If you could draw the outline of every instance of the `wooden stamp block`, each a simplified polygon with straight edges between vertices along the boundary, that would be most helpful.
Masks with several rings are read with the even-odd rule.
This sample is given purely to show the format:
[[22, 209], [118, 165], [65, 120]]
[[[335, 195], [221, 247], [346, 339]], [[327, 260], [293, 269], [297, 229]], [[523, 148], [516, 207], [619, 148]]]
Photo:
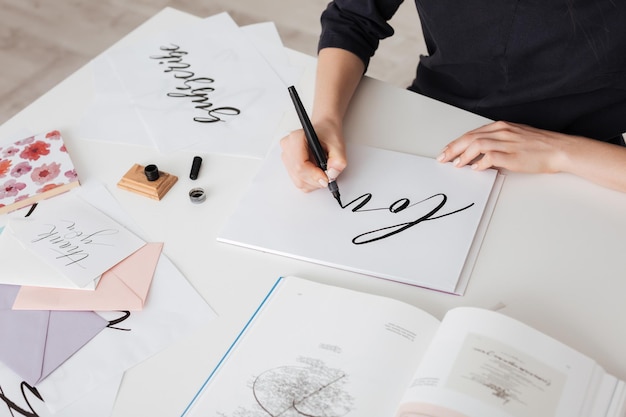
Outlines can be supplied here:
[[165, 172], [159, 171], [159, 178], [154, 181], [149, 181], [144, 172], [145, 167], [138, 164], [135, 164], [122, 178], [117, 184], [119, 188], [127, 190], [157, 200], [161, 200], [170, 189], [179, 179], [175, 176]]

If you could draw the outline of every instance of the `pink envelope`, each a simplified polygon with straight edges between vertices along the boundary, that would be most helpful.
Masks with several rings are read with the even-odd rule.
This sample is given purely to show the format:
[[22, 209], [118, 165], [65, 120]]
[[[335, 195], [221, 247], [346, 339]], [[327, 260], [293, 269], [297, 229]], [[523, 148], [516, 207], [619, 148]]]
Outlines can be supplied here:
[[164, 243], [148, 243], [124, 260], [103, 274], [98, 285], [94, 291], [22, 286], [13, 305], [13, 310], [54, 310], [99, 311], [124, 310], [135, 311], [142, 310], [146, 299]]

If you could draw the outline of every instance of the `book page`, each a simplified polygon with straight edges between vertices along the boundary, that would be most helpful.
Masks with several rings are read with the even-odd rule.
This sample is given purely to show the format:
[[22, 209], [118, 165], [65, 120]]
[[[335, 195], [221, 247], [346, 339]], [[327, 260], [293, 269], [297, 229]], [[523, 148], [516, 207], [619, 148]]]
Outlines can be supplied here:
[[459, 308], [450, 311], [443, 320], [438, 332], [424, 357], [396, 416], [401, 417], [427, 416], [434, 417], [492, 417], [579, 416], [585, 406], [587, 392], [596, 390], [589, 381], [598, 381], [598, 371], [603, 372], [591, 359], [523, 324], [498, 313], [472, 308]]
[[290, 277], [281, 280], [257, 316], [221, 366], [200, 392], [183, 416], [240, 417], [277, 416], [285, 417], [357, 415], [363, 417], [391, 416], [418, 365], [420, 358], [439, 323], [435, 318], [408, 304], [385, 298]]

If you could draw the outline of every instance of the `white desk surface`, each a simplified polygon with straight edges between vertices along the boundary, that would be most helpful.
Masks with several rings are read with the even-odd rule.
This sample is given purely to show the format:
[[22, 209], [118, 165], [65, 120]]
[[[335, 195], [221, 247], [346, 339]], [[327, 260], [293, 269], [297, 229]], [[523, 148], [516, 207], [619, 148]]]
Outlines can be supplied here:
[[[568, 175], [527, 175], [508, 173], [465, 296], [457, 297], [220, 243], [214, 239], [260, 165], [260, 160], [205, 154], [200, 178], [195, 182], [187, 179], [193, 153], [159, 154], [156, 149], [83, 140], [71, 132], [93, 95], [88, 68], [82, 68], [0, 127], [0, 140], [26, 130], [33, 133], [55, 129], [62, 131], [82, 182], [101, 181], [144, 231], [144, 239], [165, 242], [164, 252], [220, 316], [216, 321], [125, 373], [113, 416], [179, 416], [187, 404], [278, 276], [293, 275], [400, 299], [420, 307], [440, 318], [452, 307], [468, 305], [489, 308], [504, 304], [503, 311], [596, 359], [608, 372], [626, 380], [626, 327], [623, 321], [626, 317], [626, 195], [611, 191]], [[435, 157], [447, 142], [470, 129], [488, 122], [484, 119], [384, 83], [368, 79], [360, 87], [346, 123], [348, 140], [385, 148]], [[160, 169], [178, 176], [180, 180], [160, 202], [116, 188], [116, 183], [134, 163], [158, 165]], [[195, 17], [167, 8], [122, 40], [121, 44], [162, 29], [189, 22]], [[306, 71], [298, 87], [306, 106], [311, 103], [314, 80], [314, 60], [290, 50], [293, 61], [306, 66]], [[194, 185], [206, 188], [209, 198], [201, 205], [190, 204], [187, 193]], [[295, 112], [287, 112], [275, 140], [299, 126]]]

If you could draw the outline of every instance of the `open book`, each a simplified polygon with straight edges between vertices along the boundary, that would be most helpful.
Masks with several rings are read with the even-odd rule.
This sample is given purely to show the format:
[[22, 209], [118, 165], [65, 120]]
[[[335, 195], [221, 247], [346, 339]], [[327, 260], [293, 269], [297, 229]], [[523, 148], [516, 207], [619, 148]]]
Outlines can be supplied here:
[[280, 278], [257, 311], [183, 413], [183, 417], [344, 416], [375, 417], [584, 417], [624, 416], [625, 383], [608, 374], [591, 359], [561, 343], [515, 320], [494, 311], [463, 307], [450, 310], [441, 322], [418, 308], [396, 300], [322, 284], [294, 277]]

